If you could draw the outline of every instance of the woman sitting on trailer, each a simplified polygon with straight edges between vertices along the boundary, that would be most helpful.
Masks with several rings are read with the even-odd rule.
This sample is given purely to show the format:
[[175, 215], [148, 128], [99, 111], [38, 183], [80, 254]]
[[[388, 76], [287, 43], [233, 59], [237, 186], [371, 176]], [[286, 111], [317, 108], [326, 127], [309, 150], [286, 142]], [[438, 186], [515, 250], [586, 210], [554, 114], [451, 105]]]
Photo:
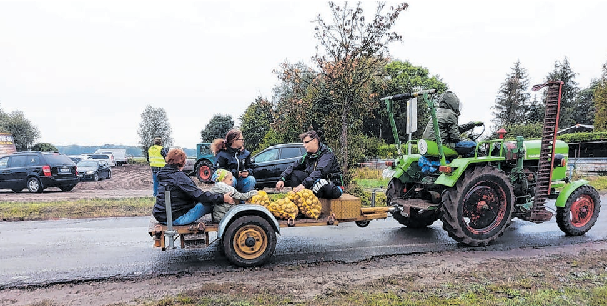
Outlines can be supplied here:
[[192, 223], [206, 214], [212, 212], [215, 204], [229, 203], [233, 204], [234, 200], [229, 193], [224, 194], [207, 192], [203, 191], [197, 187], [191, 179], [182, 171], [185, 165], [186, 159], [186, 155], [184, 151], [180, 149], [172, 149], [168, 153], [165, 159], [167, 164], [158, 172], [157, 176], [159, 183], [158, 195], [153, 210], [153, 215], [159, 223], [167, 224], [167, 217], [165, 201], [166, 184], [170, 191], [171, 208], [173, 221], [172, 225], [184, 225]]

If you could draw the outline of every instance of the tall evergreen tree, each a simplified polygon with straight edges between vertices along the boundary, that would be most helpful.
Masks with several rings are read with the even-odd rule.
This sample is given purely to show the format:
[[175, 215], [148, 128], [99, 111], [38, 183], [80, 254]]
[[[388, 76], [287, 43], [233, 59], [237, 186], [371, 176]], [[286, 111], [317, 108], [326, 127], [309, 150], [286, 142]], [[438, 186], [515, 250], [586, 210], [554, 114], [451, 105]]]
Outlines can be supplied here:
[[595, 119], [594, 123], [595, 131], [607, 131], [607, 62], [603, 67], [602, 75], [594, 92], [594, 98], [596, 111], [595, 115]]
[[[575, 98], [579, 90], [578, 84], [575, 80], [576, 73], [573, 72], [566, 56], [562, 63], [557, 61], [555, 63], [554, 70], [547, 75], [545, 81], [559, 80], [564, 82], [561, 92], [561, 103], [559, 121], [558, 125], [560, 129], [570, 127], [576, 123], [574, 119], [575, 105]], [[544, 92], [544, 102], [546, 98], [547, 89]]]
[[573, 122], [581, 124], [592, 125], [594, 124], [595, 114], [596, 110], [595, 109], [594, 94], [595, 90], [599, 84], [599, 80], [594, 79], [591, 83], [589, 87], [579, 91], [575, 98], [573, 107], [572, 108], [572, 116]]
[[494, 122], [496, 127], [503, 127], [520, 124], [524, 124], [527, 118], [526, 109], [528, 105], [530, 95], [527, 91], [529, 84], [527, 70], [522, 67], [519, 59], [514, 65], [501, 86], [493, 108]]

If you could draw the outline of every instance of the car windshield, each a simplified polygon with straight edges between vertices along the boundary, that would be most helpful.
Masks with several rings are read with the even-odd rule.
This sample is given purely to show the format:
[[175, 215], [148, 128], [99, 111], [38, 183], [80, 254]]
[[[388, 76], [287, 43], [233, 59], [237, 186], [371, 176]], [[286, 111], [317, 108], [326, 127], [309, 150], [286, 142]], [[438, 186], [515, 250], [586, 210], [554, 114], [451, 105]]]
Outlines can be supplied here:
[[91, 155], [90, 158], [93, 159], [109, 159], [109, 156], [107, 155]]
[[78, 167], [95, 167], [97, 166], [97, 162], [93, 161], [89, 161], [85, 160], [86, 161], [82, 161], [77, 164]]

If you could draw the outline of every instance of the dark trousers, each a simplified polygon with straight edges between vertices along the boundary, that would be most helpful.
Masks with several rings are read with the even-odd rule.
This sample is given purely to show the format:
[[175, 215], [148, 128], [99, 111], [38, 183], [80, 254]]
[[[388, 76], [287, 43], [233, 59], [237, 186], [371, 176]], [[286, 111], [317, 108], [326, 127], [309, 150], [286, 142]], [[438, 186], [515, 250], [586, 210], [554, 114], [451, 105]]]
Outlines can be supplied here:
[[[335, 199], [339, 198], [342, 194], [342, 189], [333, 183], [334, 182], [329, 181], [329, 183], [316, 192], [315, 195], [319, 198], [331, 199]], [[291, 187], [296, 187], [302, 183], [309, 175], [309, 174], [303, 171], [299, 170], [294, 170], [291, 174], [285, 185]]]

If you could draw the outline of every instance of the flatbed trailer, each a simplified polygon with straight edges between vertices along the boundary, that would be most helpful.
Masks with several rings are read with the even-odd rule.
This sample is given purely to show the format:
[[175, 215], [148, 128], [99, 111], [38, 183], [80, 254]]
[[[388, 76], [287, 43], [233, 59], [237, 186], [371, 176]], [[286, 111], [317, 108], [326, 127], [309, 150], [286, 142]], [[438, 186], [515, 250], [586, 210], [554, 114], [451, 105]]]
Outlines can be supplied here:
[[311, 219], [303, 218], [299, 219], [281, 220], [276, 219], [268, 209], [261, 205], [253, 204], [234, 205], [219, 223], [212, 223], [208, 220], [200, 220], [192, 224], [181, 226], [171, 226], [160, 224], [154, 219], [150, 220], [149, 233], [154, 241], [154, 246], [164, 251], [176, 248], [174, 244], [179, 239], [180, 248], [205, 248], [217, 241], [220, 253], [224, 254], [230, 262], [238, 266], [259, 266], [266, 262], [274, 253], [277, 239], [275, 234], [280, 234], [280, 228], [323, 226], [337, 226], [343, 222], [354, 222], [360, 227], [366, 227], [371, 220], [386, 219], [388, 215], [396, 207], [361, 207], [361, 199], [345, 194], [339, 199], [332, 200], [320, 199], [323, 206], [323, 211], [318, 219]]

